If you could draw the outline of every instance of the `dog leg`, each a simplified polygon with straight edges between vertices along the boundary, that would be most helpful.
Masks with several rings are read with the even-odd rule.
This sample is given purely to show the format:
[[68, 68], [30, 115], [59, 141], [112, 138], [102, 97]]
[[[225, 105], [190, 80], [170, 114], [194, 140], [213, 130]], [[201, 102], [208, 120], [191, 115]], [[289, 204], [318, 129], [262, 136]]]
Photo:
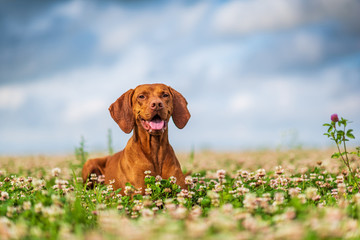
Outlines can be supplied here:
[[107, 156], [102, 158], [90, 159], [85, 163], [83, 168], [82, 173], [83, 182], [88, 184], [88, 187], [92, 188], [94, 184], [95, 180], [91, 178], [93, 174], [97, 174], [96, 175], [98, 181], [100, 176], [101, 179], [101, 176], [105, 176], [105, 168], [107, 160]]

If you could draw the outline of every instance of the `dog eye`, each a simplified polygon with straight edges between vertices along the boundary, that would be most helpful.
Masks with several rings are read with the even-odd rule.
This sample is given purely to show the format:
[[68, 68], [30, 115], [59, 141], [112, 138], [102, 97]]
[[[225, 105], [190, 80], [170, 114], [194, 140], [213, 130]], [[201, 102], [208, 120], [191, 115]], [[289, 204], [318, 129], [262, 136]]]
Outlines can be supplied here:
[[138, 96], [139, 99], [145, 99], [145, 96], [141, 94], [141, 95]]
[[164, 93], [163, 96], [165, 98], [169, 97], [169, 94], [168, 93]]

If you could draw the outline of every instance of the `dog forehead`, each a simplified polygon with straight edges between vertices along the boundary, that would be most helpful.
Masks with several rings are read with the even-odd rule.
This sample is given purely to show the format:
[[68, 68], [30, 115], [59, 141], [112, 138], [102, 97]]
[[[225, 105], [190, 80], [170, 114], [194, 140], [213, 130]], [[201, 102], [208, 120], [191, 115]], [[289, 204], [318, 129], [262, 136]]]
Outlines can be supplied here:
[[144, 93], [155, 94], [170, 90], [169, 89], [168, 86], [167, 86], [163, 84], [144, 84], [136, 87], [134, 93], [137, 94]]

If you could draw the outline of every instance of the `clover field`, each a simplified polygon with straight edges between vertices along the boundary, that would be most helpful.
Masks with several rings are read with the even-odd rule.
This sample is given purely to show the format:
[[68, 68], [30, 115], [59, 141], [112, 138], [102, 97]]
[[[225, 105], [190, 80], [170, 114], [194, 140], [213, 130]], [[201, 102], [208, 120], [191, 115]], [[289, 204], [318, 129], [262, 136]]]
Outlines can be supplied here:
[[[162, 179], [148, 172], [143, 176], [148, 186], [143, 197], [131, 186], [126, 186], [126, 194], [122, 195], [108, 186], [100, 184], [88, 191], [79, 178], [82, 164], [89, 155], [80, 147], [75, 156], [0, 156], [0, 239], [345, 239], [360, 239], [360, 195], [358, 187], [349, 181], [349, 174], [338, 159], [331, 159], [333, 150], [303, 150], [236, 152], [223, 153], [207, 151], [177, 154], [184, 170], [193, 172], [186, 179], [188, 190], [179, 190], [175, 179]], [[355, 173], [356, 178], [360, 178], [359, 158], [353, 156], [350, 160]], [[93, 153], [91, 157], [106, 153]]]

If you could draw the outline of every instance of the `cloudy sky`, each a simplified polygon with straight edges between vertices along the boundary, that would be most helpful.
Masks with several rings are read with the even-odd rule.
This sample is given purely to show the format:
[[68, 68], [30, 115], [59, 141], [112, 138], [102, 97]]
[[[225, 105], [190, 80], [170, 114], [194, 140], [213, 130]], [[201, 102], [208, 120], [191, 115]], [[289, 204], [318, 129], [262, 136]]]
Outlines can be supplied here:
[[[196, 1], [33, 1], [3, 0], [0, 4], [0, 154], [71, 153], [83, 135], [88, 151], [106, 150], [107, 130], [112, 129], [114, 148], [118, 150], [124, 147], [130, 135], [123, 134], [106, 110], [122, 93], [143, 83], [165, 83], [179, 91], [187, 98], [192, 116], [187, 126], [182, 131], [170, 124], [170, 141], [175, 149], [186, 151], [203, 149], [232, 150], [302, 146], [307, 147], [322, 147], [331, 144], [323, 134], [323, 126], [333, 112], [352, 120], [355, 136], [360, 137], [360, 2], [356, 0], [282, 0]], [[360, 145], [357, 138], [355, 144]]]

